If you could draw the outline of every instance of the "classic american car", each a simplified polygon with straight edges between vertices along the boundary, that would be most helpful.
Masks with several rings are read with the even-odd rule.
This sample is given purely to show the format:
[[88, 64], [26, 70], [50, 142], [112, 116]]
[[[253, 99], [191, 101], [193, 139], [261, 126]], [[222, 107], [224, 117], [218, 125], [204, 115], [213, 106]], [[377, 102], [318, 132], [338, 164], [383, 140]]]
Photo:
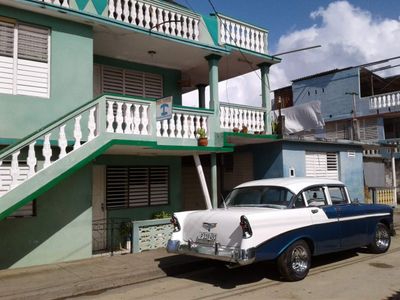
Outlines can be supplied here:
[[282, 277], [289, 281], [302, 280], [308, 273], [313, 256], [366, 246], [374, 253], [382, 253], [388, 250], [394, 230], [393, 223], [393, 210], [389, 205], [363, 204], [351, 201], [346, 187], [341, 181], [315, 178], [277, 178], [258, 180], [244, 183], [234, 188], [220, 208], [207, 210], [189, 211], [174, 213], [171, 220], [174, 231], [167, 245], [167, 252], [204, 257], [224, 261], [233, 266], [247, 265], [258, 261], [275, 260]]

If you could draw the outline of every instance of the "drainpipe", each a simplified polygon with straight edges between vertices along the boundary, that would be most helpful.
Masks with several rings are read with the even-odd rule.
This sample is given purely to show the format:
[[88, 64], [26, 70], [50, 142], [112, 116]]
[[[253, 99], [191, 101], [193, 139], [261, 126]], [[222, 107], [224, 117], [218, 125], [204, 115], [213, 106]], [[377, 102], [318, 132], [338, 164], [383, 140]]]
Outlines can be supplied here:
[[393, 201], [394, 206], [397, 206], [397, 183], [396, 172], [395, 161], [394, 152], [393, 154], [394, 149], [392, 149], [391, 161], [392, 163], [392, 178], [394, 190]]
[[208, 209], [212, 209], [212, 206], [210, 196], [208, 190], [207, 185], [204, 174], [200, 159], [198, 155], [196, 154], [193, 155], [193, 156], [198, 174], [200, 181], [203, 193], [205, 200], [206, 208]]

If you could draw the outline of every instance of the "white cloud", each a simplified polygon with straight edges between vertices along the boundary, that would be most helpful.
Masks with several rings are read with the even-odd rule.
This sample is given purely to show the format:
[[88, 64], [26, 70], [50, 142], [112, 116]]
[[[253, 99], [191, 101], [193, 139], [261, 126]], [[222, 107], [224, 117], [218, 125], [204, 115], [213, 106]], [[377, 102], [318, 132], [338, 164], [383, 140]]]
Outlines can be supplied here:
[[[271, 67], [270, 77], [271, 89], [276, 89], [291, 84], [291, 80], [336, 68], [344, 68], [400, 55], [400, 19], [389, 19], [375, 18], [372, 13], [354, 6], [346, 1], [331, 2], [327, 7], [321, 7], [310, 13], [310, 18], [316, 22], [311, 27], [293, 31], [283, 36], [279, 40], [275, 53], [317, 45], [321, 45], [321, 48], [290, 54], [282, 56], [282, 62]], [[260, 94], [261, 90], [260, 79], [252, 73], [228, 81], [227, 88], [225, 83], [220, 83], [220, 101], [250, 105], [260, 106], [261, 102]], [[394, 73], [400, 73], [400, 67], [390, 70]], [[400, 64], [399, 59], [391, 64]]]
[[[321, 44], [322, 48], [295, 53], [283, 56], [283, 62], [271, 68], [271, 85], [273, 89], [279, 88], [290, 84], [290, 81], [297, 78], [332, 69], [347, 67], [400, 55], [400, 43], [396, 42], [400, 39], [400, 21], [392, 19], [377, 19], [369, 12], [354, 6], [346, 1], [338, 1], [330, 4], [325, 8], [320, 8], [309, 15], [311, 19], [321, 22], [309, 28], [292, 32], [280, 38], [276, 52], [280, 52]], [[397, 67], [393, 72], [400, 73]]]

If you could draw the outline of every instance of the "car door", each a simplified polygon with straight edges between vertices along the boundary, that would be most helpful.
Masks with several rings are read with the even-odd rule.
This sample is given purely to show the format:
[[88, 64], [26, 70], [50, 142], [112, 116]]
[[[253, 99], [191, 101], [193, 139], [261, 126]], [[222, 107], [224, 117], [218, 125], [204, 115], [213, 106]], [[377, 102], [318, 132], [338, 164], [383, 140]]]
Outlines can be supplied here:
[[332, 206], [336, 208], [340, 224], [341, 240], [341, 249], [349, 249], [365, 245], [367, 242], [367, 233], [368, 225], [364, 215], [366, 210], [361, 205], [355, 204], [350, 202], [349, 198], [344, 186], [328, 186], [328, 190], [332, 205]]
[[329, 204], [327, 197], [326, 187], [322, 186], [314, 186], [303, 191], [303, 196], [312, 217], [313, 227], [313, 238], [316, 245], [316, 253], [321, 254], [336, 251], [340, 248], [340, 228], [338, 214], [336, 208]]

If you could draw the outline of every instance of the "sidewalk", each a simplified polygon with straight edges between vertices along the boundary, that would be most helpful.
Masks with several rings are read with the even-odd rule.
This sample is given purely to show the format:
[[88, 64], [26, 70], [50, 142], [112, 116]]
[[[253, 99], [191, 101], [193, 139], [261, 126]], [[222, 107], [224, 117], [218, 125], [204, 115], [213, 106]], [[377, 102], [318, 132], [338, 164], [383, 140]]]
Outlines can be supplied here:
[[[0, 270], [0, 299], [54, 299], [68, 297], [141, 282], [164, 277], [170, 275], [176, 275], [196, 269], [207, 267], [209, 261], [193, 257], [169, 254], [163, 249], [159, 249], [135, 254], [131, 254], [111, 256], [105, 256], [82, 260], [27, 268], [22, 268], [7, 270]], [[400, 234], [400, 210], [396, 209], [394, 218], [396, 231]]]

